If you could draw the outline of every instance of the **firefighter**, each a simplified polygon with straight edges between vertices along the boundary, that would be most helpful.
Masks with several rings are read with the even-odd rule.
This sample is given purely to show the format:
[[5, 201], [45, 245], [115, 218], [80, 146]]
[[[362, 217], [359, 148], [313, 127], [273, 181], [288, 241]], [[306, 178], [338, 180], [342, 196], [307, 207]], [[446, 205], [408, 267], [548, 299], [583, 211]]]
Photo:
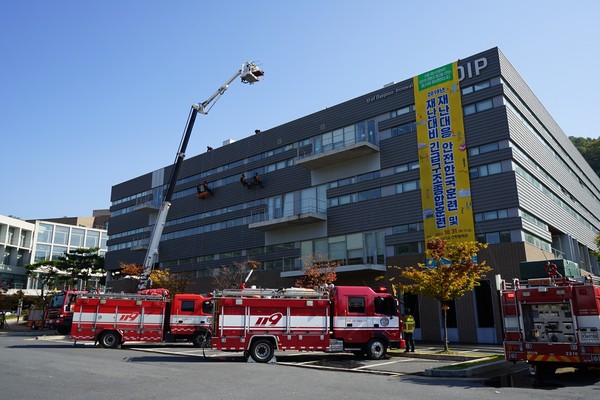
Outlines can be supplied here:
[[415, 343], [413, 335], [415, 326], [415, 320], [411, 314], [410, 309], [407, 309], [402, 321], [404, 325], [404, 329], [403, 331], [406, 344], [406, 348], [405, 352], [410, 352], [408, 351], [415, 352]]
[[259, 177], [259, 175], [257, 171], [254, 176], [254, 185], [257, 185], [261, 187], [259, 188], [263, 188], [263, 185]]
[[245, 174], [242, 174], [240, 180], [241, 183], [243, 187], [245, 187], [250, 188], [250, 186], [246, 180]]

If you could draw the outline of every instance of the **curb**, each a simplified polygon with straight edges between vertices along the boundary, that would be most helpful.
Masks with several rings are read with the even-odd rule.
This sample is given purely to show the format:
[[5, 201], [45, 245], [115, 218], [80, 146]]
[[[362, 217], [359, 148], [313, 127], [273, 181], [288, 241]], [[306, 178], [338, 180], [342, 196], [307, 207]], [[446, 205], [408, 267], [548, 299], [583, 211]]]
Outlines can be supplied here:
[[[470, 377], [496, 370], [509, 368], [513, 366], [513, 363], [505, 360], [495, 361], [461, 369], [453, 370], [437, 369], [439, 368], [427, 369], [424, 372], [425, 376], [436, 377]], [[489, 356], [487, 359], [491, 359]], [[454, 364], [459, 366], [460, 364]], [[485, 360], [486, 358], [480, 359]]]

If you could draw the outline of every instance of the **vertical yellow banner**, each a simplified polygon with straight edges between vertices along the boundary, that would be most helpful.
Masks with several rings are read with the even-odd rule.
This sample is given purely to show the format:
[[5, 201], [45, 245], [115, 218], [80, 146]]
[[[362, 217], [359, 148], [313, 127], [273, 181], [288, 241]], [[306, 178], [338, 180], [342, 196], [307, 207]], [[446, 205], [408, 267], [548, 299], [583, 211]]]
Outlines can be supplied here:
[[457, 63], [455, 62], [414, 77], [414, 85], [418, 147], [425, 240], [435, 235], [452, 242], [474, 241], [475, 237], [468, 164], [463, 119], [463, 114], [459, 84]]

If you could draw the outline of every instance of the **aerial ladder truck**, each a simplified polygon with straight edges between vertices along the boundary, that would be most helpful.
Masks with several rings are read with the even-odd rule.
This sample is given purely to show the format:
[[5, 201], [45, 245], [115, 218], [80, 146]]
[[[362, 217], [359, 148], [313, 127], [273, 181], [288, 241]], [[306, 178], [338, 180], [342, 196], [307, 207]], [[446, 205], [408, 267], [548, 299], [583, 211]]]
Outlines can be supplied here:
[[192, 105], [182, 139], [176, 157], [167, 186], [158, 214], [157, 218], [150, 237], [149, 244], [143, 264], [143, 269], [138, 286], [138, 290], [142, 290], [147, 288], [149, 284], [149, 276], [158, 260], [158, 252], [160, 240], [167, 218], [179, 173], [183, 164], [187, 147], [193, 128], [198, 113], [206, 115], [219, 98], [223, 95], [233, 81], [239, 77], [242, 83], [253, 84], [259, 81], [264, 74], [262, 70], [252, 62], [245, 62], [239, 70], [224, 84], [217, 89], [208, 99], [203, 102]]

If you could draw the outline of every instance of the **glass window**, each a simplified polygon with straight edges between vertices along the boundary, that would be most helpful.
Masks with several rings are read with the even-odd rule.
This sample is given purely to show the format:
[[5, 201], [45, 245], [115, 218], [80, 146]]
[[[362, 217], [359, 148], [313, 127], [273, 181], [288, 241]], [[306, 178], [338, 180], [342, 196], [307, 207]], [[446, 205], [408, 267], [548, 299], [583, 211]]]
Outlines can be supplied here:
[[70, 241], [69, 245], [73, 247], [82, 248], [84, 245], [84, 240], [85, 230], [77, 228], [72, 228], [71, 233]]
[[493, 220], [497, 219], [497, 212], [495, 211], [484, 212], [484, 220]]
[[474, 91], [476, 91], [484, 89], [490, 87], [490, 80], [478, 83], [477, 83], [473, 85]]
[[395, 302], [394, 298], [388, 297], [384, 298], [382, 297], [378, 297], [374, 299], [374, 303], [375, 313], [380, 314], [391, 316], [397, 315], [397, 311]]
[[473, 92], [473, 86], [469, 86], [462, 89], [462, 94], [464, 95], [469, 94]]
[[107, 247], [107, 242], [108, 238], [106, 233], [101, 233], [100, 248], [102, 249], [106, 249]]
[[35, 262], [43, 261], [46, 260], [50, 260], [50, 255], [51, 247], [50, 245], [38, 244], [36, 248], [35, 258]]
[[348, 249], [361, 249], [362, 251], [363, 245], [362, 234], [358, 233], [357, 234], [353, 234], [347, 235], [346, 240]]
[[369, 199], [369, 193], [368, 191], [358, 192], [358, 201], [365, 201]]
[[493, 142], [495, 143], [490, 143], [485, 145], [479, 146], [479, 149], [481, 153], [485, 153], [494, 151], [498, 150], [499, 144], [498, 146], [498, 142]]
[[365, 313], [365, 298], [363, 297], [349, 297], [348, 300], [348, 312], [351, 313]]
[[54, 246], [52, 250], [52, 254], [51, 258], [52, 260], [56, 260], [61, 257], [62, 257], [67, 253], [68, 249], [67, 247], [61, 246]]
[[403, 192], [412, 191], [417, 190], [417, 181], [411, 181], [409, 182], [405, 182], [403, 185]]
[[89, 248], [99, 247], [99, 237], [100, 235], [98, 231], [87, 231], [87, 236], [85, 241], [85, 245], [88, 249]]
[[351, 202], [351, 198], [350, 195], [339, 196], [339, 204], [342, 205], [349, 204]]
[[493, 232], [491, 233], [487, 233], [486, 236], [486, 242], [489, 244], [493, 244], [500, 243], [500, 236], [499, 232]]
[[194, 310], [194, 306], [195, 304], [193, 300], [183, 300], [181, 306], [181, 311], [184, 312], [193, 312]]
[[463, 107], [463, 112], [465, 116], [468, 115], [474, 114], [476, 111], [475, 105], [474, 104], [470, 104]]
[[69, 232], [69, 227], [57, 226], [56, 226], [54, 239], [54, 243], [57, 244], [67, 245], [68, 244]]
[[52, 243], [53, 229], [54, 226], [49, 224], [40, 224], [39, 227], [38, 238], [38, 242], [51, 243]]
[[490, 100], [486, 100], [476, 103], [477, 108], [477, 112], [479, 112], [487, 110], [493, 108], [493, 103], [492, 99], [488, 99]]
[[488, 165], [488, 174], [490, 175], [497, 174], [502, 172], [502, 167], [500, 162], [496, 162], [498, 163], [493, 163]]
[[511, 242], [511, 238], [510, 231], [504, 231], [500, 232], [500, 242], [503, 243], [509, 243]]
[[469, 169], [469, 175], [471, 179], [479, 177], [479, 169], [477, 167], [473, 167]]

